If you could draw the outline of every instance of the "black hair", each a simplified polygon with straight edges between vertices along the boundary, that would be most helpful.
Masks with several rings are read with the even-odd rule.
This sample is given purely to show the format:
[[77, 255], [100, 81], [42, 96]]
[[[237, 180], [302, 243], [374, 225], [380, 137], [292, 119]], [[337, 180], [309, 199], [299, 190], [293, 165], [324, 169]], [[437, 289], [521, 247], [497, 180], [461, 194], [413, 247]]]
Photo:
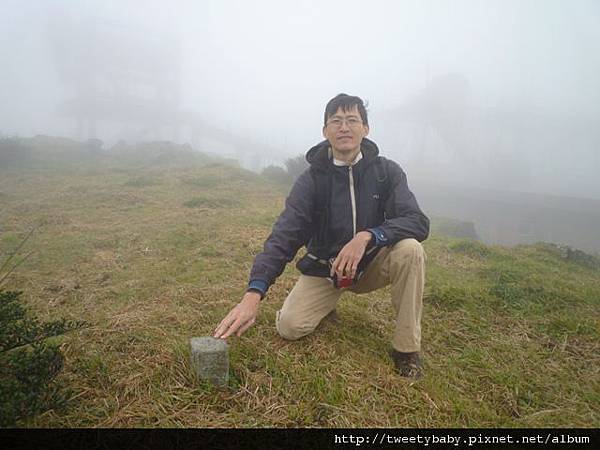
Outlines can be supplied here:
[[368, 121], [366, 107], [362, 99], [357, 96], [351, 96], [344, 93], [340, 93], [328, 102], [325, 109], [324, 120], [324, 125], [326, 125], [329, 118], [336, 113], [340, 107], [345, 113], [356, 105], [360, 114], [363, 123], [368, 126]]

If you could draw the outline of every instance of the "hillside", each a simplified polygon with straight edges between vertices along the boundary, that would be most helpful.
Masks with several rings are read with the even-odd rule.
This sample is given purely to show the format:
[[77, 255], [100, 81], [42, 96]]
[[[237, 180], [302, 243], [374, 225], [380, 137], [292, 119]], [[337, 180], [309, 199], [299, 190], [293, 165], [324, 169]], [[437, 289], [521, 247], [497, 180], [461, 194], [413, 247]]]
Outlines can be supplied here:
[[413, 184], [413, 188], [418, 190], [420, 204], [432, 214], [444, 217], [452, 217], [473, 222], [480, 238], [486, 243], [512, 246], [518, 244], [531, 244], [541, 241], [556, 242], [583, 250], [589, 253], [600, 255], [600, 200], [505, 191], [495, 191], [470, 187], [445, 186], [433, 185], [422, 182]]
[[426, 377], [415, 384], [397, 377], [387, 354], [392, 328], [389, 289], [361, 296], [345, 294], [338, 308], [340, 322], [325, 322], [315, 334], [296, 342], [281, 341], [274, 327], [274, 315], [298, 276], [291, 263], [263, 302], [258, 321], [242, 338], [230, 338], [232, 386], [223, 392], [195, 382], [189, 366], [188, 338], [209, 334], [244, 292], [250, 267], [284, 202], [286, 191], [250, 172], [218, 162], [173, 165], [168, 158], [151, 165], [82, 164], [66, 168], [14, 168], [0, 173], [0, 255], [2, 261], [32, 227], [41, 225], [23, 250], [35, 252], [13, 275], [7, 287], [23, 290], [27, 303], [43, 318], [62, 317], [84, 319], [93, 325], [61, 339], [67, 365], [59, 379], [74, 391], [69, 408], [46, 413], [19, 425], [46, 427], [248, 427], [260, 426], [385, 427], [598, 427], [600, 423], [600, 272], [594, 260], [571, 258], [560, 248], [546, 243], [508, 248], [486, 246], [475, 241], [452, 239], [436, 233], [424, 243], [428, 258], [423, 330]]

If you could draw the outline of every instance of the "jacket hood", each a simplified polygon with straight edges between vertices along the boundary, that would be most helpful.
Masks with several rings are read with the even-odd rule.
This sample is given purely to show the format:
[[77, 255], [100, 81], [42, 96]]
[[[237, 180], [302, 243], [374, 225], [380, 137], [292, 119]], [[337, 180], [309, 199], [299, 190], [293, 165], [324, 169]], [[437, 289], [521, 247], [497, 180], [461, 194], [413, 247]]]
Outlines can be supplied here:
[[[333, 164], [333, 160], [329, 158], [329, 149], [330, 145], [328, 140], [324, 140], [311, 148], [306, 154], [306, 159], [308, 163], [316, 168], [324, 169]], [[366, 163], [370, 162], [378, 156], [379, 150], [376, 144], [372, 141], [366, 138], [363, 138], [361, 144], [361, 152]]]

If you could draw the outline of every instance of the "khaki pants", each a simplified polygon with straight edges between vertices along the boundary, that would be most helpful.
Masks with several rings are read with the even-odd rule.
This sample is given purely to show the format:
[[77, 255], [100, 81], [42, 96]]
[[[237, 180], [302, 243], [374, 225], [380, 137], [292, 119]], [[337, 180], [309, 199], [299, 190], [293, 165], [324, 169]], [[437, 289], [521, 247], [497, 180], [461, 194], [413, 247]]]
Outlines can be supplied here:
[[421, 327], [422, 299], [425, 274], [425, 262], [426, 256], [422, 245], [414, 239], [404, 239], [393, 245], [381, 249], [356, 285], [342, 289], [336, 289], [331, 281], [324, 278], [302, 275], [286, 299], [281, 309], [276, 316], [276, 326], [279, 333], [283, 338], [291, 340], [298, 339], [313, 332], [322, 319], [334, 309], [341, 294], [347, 290], [358, 294], [370, 292], [391, 284], [391, 299], [395, 314], [395, 327], [392, 343], [393, 348], [402, 352], [410, 352], [419, 351], [421, 347]]

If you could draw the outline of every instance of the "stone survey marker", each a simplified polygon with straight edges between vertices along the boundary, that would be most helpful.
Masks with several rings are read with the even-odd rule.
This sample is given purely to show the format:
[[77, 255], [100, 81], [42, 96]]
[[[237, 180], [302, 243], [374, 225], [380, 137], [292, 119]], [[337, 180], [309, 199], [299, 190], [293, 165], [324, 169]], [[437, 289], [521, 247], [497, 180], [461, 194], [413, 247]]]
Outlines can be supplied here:
[[228, 346], [225, 340], [211, 337], [195, 337], [190, 339], [191, 349], [191, 364], [195, 372], [200, 379], [207, 380], [217, 386], [227, 386], [229, 379], [229, 363]]

